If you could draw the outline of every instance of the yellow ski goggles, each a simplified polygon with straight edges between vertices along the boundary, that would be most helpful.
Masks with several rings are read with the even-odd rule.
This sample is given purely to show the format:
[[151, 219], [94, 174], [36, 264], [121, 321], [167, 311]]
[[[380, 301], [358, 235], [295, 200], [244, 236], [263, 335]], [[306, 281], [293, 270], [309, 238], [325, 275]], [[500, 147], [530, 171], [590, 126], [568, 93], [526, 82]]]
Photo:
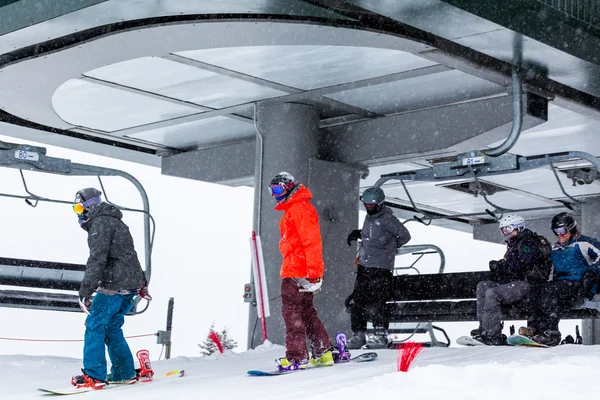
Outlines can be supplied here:
[[81, 215], [84, 211], [90, 207], [91, 205], [98, 204], [101, 202], [100, 197], [94, 197], [84, 202], [76, 203], [73, 206], [73, 211], [77, 214]]

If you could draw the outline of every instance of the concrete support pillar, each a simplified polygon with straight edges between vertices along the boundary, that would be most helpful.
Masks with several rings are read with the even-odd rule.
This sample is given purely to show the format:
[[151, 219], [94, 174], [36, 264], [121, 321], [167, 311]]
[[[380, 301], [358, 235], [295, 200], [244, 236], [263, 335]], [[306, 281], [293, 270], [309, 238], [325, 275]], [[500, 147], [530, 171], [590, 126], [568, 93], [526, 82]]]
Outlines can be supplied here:
[[[261, 237], [265, 265], [271, 316], [267, 318], [268, 339], [273, 343], [284, 344], [285, 327], [281, 312], [280, 283], [280, 270], [282, 259], [278, 246], [280, 238], [279, 222], [283, 212], [273, 210], [276, 204], [269, 194], [267, 187], [272, 177], [283, 170], [291, 173], [299, 183], [304, 183], [313, 193], [312, 203], [318, 211], [324, 251], [325, 272], [323, 289], [315, 297], [316, 308], [330, 336], [334, 337], [338, 330], [349, 330], [349, 315], [344, 312], [344, 300], [352, 291], [354, 279], [352, 265], [355, 257], [353, 249], [346, 244], [346, 237], [358, 224], [359, 175], [354, 168], [342, 164], [317, 160], [319, 152], [319, 117], [318, 110], [308, 105], [287, 103], [257, 107], [256, 114], [257, 139], [256, 152], [254, 228]], [[248, 346], [252, 348], [262, 343], [260, 323], [256, 321], [258, 311], [251, 305], [249, 320]]]
[[[594, 202], [586, 203], [581, 210], [581, 230], [585, 235], [597, 238], [600, 238], [600, 202]], [[600, 344], [600, 323], [598, 319], [588, 319], [583, 320], [582, 327], [583, 344], [585, 345]]]

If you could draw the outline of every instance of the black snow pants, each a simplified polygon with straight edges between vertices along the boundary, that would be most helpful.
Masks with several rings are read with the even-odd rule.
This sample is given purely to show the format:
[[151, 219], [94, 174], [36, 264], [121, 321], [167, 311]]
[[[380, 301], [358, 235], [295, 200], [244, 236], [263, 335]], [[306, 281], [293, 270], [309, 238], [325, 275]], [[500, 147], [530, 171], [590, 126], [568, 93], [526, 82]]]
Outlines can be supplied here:
[[559, 316], [561, 312], [567, 311], [579, 302], [585, 299], [591, 299], [593, 295], [593, 289], [600, 284], [600, 278], [595, 273], [588, 271], [583, 275], [582, 279], [577, 281], [571, 280], [559, 280], [535, 284], [531, 286], [531, 290], [529, 296], [529, 311], [528, 326], [533, 328], [538, 332], [543, 332], [547, 330], [558, 330], [558, 325], [560, 320]]
[[389, 329], [389, 324], [388, 317], [385, 311], [385, 304], [391, 298], [392, 284], [392, 271], [380, 268], [366, 268], [361, 265], [357, 265], [357, 275], [353, 292], [353, 299], [354, 303], [351, 307], [351, 328], [353, 332], [362, 332], [366, 331], [368, 320], [371, 320], [375, 329]]

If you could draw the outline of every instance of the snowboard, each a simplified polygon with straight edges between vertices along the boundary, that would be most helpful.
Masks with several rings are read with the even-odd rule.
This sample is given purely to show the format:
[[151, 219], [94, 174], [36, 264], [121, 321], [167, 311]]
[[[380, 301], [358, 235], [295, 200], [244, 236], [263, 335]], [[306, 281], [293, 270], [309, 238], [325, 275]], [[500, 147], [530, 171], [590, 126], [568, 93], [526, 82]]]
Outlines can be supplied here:
[[173, 370], [160, 375], [156, 376], [151, 380], [144, 380], [140, 379], [139, 381], [131, 383], [111, 383], [99, 389], [87, 388], [76, 388], [73, 386], [60, 389], [54, 389], [38, 388], [37, 390], [43, 394], [49, 396], [72, 395], [89, 392], [101, 391], [141, 384], [145, 384], [171, 377], [181, 377], [185, 376], [185, 370]]
[[550, 346], [538, 343], [527, 337], [519, 335], [513, 335], [507, 338], [507, 343], [510, 345], [518, 346], [535, 347], [539, 347], [546, 348]]
[[485, 346], [485, 344], [475, 339], [470, 336], [460, 336], [456, 341], [457, 344], [465, 346]]
[[129, 386], [136, 383], [148, 383], [157, 379], [161, 379], [169, 377], [181, 377], [185, 376], [185, 370], [176, 370], [170, 371], [154, 379], [154, 373], [151, 366], [148, 350], [140, 350], [136, 353], [140, 366], [140, 368], [136, 370], [137, 381], [126, 383], [111, 383], [99, 389], [89, 388], [77, 388], [73, 386], [62, 389], [54, 389], [38, 388], [39, 391], [47, 395], [71, 395], [94, 391], [101, 391], [120, 387]]
[[[302, 371], [314, 370], [323, 368], [325, 367], [316, 367], [312, 368], [308, 368], [295, 370], [283, 371], [276, 370], [270, 371], [251, 370], [247, 371], [249, 376], [275, 376], [284, 375], [297, 372]], [[353, 362], [357, 363], [373, 361], [377, 358], [378, 354], [374, 352], [368, 352], [348, 359], [345, 361], [339, 361], [335, 363], [338, 364], [351, 363]]]

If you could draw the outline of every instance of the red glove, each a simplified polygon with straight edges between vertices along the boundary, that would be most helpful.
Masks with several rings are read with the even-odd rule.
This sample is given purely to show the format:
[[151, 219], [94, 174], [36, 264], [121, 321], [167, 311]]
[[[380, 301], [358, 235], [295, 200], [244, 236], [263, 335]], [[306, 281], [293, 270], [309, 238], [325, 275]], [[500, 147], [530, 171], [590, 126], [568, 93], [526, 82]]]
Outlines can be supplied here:
[[79, 305], [83, 312], [87, 314], [88, 315], [90, 314], [90, 310], [92, 305], [92, 299], [84, 298], [79, 298]]
[[144, 281], [143, 286], [139, 289], [138, 293], [140, 297], [148, 301], [150, 301], [152, 300], [152, 296], [149, 294], [146, 281]]

